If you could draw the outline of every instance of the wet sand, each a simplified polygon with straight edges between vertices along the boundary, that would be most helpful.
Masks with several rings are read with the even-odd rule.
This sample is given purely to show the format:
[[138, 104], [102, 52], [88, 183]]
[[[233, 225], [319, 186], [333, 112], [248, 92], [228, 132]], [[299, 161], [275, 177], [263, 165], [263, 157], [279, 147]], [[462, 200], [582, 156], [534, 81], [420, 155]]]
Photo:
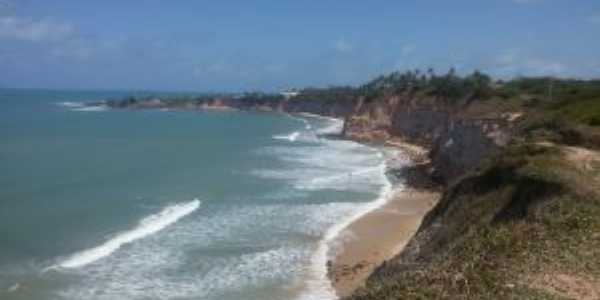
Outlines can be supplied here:
[[418, 228], [424, 216], [435, 204], [439, 198], [439, 193], [431, 191], [407, 188], [401, 191], [396, 192], [392, 199], [383, 206], [365, 215], [347, 227], [339, 236], [335, 250], [336, 256], [329, 266], [329, 276], [339, 297], [349, 296], [356, 288], [361, 286], [376, 267], [401, 252]]

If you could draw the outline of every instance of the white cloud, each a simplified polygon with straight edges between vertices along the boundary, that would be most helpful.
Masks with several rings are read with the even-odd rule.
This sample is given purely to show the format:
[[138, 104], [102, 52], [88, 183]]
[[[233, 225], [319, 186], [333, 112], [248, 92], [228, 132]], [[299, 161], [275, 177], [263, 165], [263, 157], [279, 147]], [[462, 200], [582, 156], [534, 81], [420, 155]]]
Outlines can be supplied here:
[[537, 75], [563, 75], [567, 70], [567, 66], [559, 62], [532, 58], [534, 59], [529, 59], [524, 62], [524, 66], [530, 70]]
[[342, 52], [348, 52], [352, 51], [354, 47], [353, 46], [351, 43], [346, 40], [342, 38], [343, 39], [339, 39], [334, 43], [334, 47], [337, 51]]
[[552, 75], [557, 76], [566, 74], [569, 69], [564, 63], [544, 58], [534, 56], [518, 49], [509, 49], [499, 54], [493, 59], [491, 71], [499, 75], [505, 76], [520, 75]]
[[60, 40], [71, 36], [74, 32], [74, 28], [69, 24], [58, 22], [48, 19], [35, 20], [28, 18], [24, 18], [13, 16], [4, 16], [0, 18], [0, 39], [12, 39], [35, 42], [44, 41], [51, 41]]

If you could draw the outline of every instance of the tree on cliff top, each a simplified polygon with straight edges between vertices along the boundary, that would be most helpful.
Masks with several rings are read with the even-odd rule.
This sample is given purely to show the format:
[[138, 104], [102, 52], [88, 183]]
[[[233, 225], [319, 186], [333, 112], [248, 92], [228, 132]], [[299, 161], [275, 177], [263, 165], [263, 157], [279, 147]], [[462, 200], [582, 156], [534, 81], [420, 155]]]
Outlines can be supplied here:
[[419, 69], [402, 72], [394, 72], [387, 75], [380, 76], [358, 88], [361, 92], [368, 100], [377, 98], [386, 93], [394, 93], [406, 91], [422, 91], [431, 96], [435, 96], [445, 100], [453, 101], [467, 97], [475, 99], [485, 99], [491, 96], [492, 89], [491, 85], [492, 81], [490, 76], [479, 71], [476, 71], [471, 74], [464, 77], [457, 74], [454, 68], [450, 69], [446, 75], [437, 75], [431, 67], [426, 73], [422, 73]]

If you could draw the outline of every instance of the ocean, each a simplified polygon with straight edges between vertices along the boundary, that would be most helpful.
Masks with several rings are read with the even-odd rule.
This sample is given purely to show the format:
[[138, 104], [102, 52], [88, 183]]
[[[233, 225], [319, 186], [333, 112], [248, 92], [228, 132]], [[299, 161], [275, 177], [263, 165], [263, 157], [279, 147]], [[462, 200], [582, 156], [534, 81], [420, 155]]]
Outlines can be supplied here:
[[341, 132], [342, 120], [303, 115], [225, 111], [206, 112], [109, 110], [103, 107], [82, 107], [81, 102], [113, 99], [139, 93], [119, 92], [26, 90], [4, 89], [0, 94], [0, 299], [205, 299], [210, 300], [335, 299], [326, 275], [326, 263], [335, 248], [335, 237], [350, 221], [383, 203], [392, 187], [386, 175], [386, 151], [326, 136]]

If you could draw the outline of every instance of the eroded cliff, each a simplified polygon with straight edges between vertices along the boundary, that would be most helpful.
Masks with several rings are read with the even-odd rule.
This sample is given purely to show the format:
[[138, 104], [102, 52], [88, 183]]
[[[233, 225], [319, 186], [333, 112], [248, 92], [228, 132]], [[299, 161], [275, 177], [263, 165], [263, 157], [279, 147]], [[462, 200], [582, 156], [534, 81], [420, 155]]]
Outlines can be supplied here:
[[507, 109], [499, 108], [495, 105], [487, 105], [474, 102], [453, 104], [451, 105], [433, 97], [420, 97], [406, 93], [387, 95], [379, 99], [367, 101], [363, 98], [358, 101], [352, 113], [346, 117], [343, 135], [351, 139], [372, 142], [384, 142], [390, 139], [399, 139], [404, 142], [418, 144], [429, 149], [433, 176], [445, 183], [464, 174], [469, 170], [480, 165], [483, 159], [495, 153], [509, 142], [513, 123], [509, 119], [513, 114]]

